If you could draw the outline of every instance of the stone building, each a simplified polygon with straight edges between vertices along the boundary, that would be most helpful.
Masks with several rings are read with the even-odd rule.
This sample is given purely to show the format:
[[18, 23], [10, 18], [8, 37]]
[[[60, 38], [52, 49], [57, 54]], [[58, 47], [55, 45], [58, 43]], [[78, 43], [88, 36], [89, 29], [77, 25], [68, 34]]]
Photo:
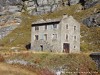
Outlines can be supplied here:
[[31, 40], [31, 50], [38, 51], [53, 52], [59, 52], [74, 53], [79, 53], [80, 51], [80, 24], [71, 16], [64, 15], [62, 19], [57, 19], [51, 20], [51, 19], [36, 21], [38, 22], [33, 22], [32, 25]]

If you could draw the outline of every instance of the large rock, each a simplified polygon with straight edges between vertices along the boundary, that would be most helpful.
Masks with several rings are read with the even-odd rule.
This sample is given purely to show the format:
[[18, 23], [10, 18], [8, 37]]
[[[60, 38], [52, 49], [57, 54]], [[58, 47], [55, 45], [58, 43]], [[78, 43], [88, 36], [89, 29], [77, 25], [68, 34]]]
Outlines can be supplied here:
[[80, 0], [68, 0], [68, 4], [70, 5], [74, 5], [80, 2]]
[[36, 4], [37, 2], [39, 6], [47, 4], [54, 4], [59, 2], [60, 1], [62, 0], [36, 0]]
[[22, 0], [0, 0], [0, 5], [6, 6], [8, 4], [12, 4], [13, 5], [18, 4], [22, 4], [23, 3]]
[[87, 25], [89, 27], [100, 26], [100, 13], [96, 13], [98, 14], [95, 14], [83, 20], [83, 24]]
[[[55, 11], [55, 9], [56, 11], [58, 7], [59, 9], [59, 3], [63, 0], [36, 0], [34, 1], [35, 5], [30, 7], [35, 9], [31, 10], [30, 14], [32, 15], [36, 15], [43, 14]], [[30, 2], [29, 0], [28, 4]], [[32, 2], [31, 1], [31, 3], [32, 3]]]
[[36, 15], [42, 14], [46, 13], [44, 14], [52, 12], [56, 10], [57, 10], [58, 6], [57, 4], [53, 5], [49, 5], [39, 6], [36, 8], [36, 11], [35, 9], [33, 15]]
[[100, 1], [98, 0], [87, 0], [86, 2], [85, 0], [84, 8], [86, 9], [91, 7], [98, 3], [100, 3]]

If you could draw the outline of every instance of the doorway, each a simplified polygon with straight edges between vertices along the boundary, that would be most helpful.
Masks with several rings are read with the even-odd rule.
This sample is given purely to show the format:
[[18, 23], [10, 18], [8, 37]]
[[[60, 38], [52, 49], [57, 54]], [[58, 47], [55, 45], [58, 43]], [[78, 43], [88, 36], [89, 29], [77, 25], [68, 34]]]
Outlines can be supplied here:
[[70, 48], [69, 50], [70, 46], [69, 43], [63, 43], [63, 52], [68, 53], [69, 53], [69, 52]]
[[42, 52], [43, 50], [43, 45], [40, 45], [41, 49]]

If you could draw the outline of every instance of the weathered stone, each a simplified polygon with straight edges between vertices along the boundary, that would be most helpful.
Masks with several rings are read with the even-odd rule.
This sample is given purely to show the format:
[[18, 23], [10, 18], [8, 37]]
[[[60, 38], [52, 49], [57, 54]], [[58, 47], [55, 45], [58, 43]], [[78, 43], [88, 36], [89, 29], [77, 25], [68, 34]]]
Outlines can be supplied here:
[[13, 13], [21, 12], [21, 10], [22, 8], [17, 7], [19, 6], [8, 6], [8, 12]]
[[68, 4], [70, 5], [74, 5], [80, 2], [80, 0], [68, 0]]
[[99, 2], [97, 1], [95, 1], [91, 2], [87, 1], [84, 6], [85, 9], [89, 8], [93, 6], [97, 3]]
[[100, 26], [100, 13], [96, 13], [98, 14], [95, 14], [83, 20], [83, 24], [87, 25], [89, 27]]
[[0, 39], [4, 38], [6, 36], [13, 30], [17, 27], [18, 27], [19, 24], [20, 26], [21, 21], [20, 17], [11, 16], [7, 16], [3, 18], [0, 18]]
[[66, 16], [66, 15], [61, 19], [54, 19], [40, 20], [36, 22], [35, 21], [32, 25], [32, 29], [31, 42], [31, 49], [35, 51], [39, 51], [54, 52], [64, 52], [62, 51], [70, 53], [75, 52], [77, 53], [80, 52], [80, 24], [71, 16]]
[[[31, 1], [30, 3], [34, 3], [34, 5], [27, 8], [27, 10], [31, 9], [33, 9], [28, 12], [32, 15], [34, 15], [43, 14], [55, 11], [55, 9], [56, 11], [59, 6], [59, 1], [61, 0], [37, 0], [33, 2]], [[29, 1], [24, 4], [30, 5], [31, 4], [27, 4], [30, 2]]]

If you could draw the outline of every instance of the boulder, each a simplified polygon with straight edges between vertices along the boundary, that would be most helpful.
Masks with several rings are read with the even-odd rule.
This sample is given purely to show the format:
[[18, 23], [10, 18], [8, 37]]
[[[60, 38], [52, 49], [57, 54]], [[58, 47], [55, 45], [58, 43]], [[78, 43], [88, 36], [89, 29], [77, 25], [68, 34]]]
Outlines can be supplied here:
[[68, 4], [70, 5], [74, 5], [80, 2], [80, 0], [68, 0]]
[[95, 13], [97, 14], [92, 15], [89, 17], [83, 20], [83, 24], [87, 25], [88, 27], [92, 27], [96, 26], [94, 27], [100, 26], [100, 13]]

